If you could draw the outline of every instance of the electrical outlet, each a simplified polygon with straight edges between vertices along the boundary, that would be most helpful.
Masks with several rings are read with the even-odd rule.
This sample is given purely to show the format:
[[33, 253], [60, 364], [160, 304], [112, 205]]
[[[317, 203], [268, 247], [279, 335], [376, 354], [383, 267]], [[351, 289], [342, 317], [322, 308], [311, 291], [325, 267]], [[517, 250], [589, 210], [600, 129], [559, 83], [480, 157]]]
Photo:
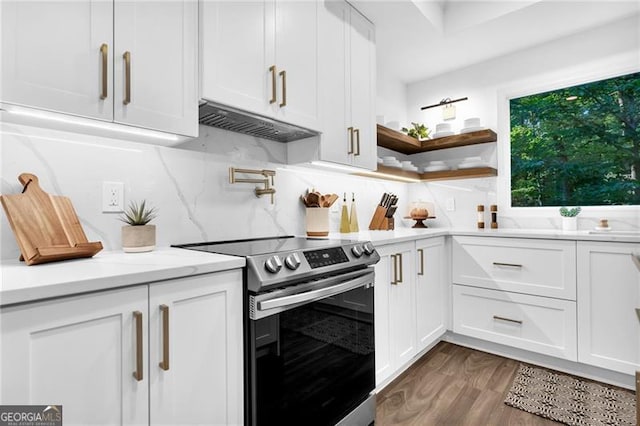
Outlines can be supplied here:
[[448, 198], [446, 201], [446, 210], [449, 211], [455, 211], [455, 198]]
[[102, 195], [102, 212], [123, 212], [124, 200], [124, 184], [121, 182], [103, 182]]

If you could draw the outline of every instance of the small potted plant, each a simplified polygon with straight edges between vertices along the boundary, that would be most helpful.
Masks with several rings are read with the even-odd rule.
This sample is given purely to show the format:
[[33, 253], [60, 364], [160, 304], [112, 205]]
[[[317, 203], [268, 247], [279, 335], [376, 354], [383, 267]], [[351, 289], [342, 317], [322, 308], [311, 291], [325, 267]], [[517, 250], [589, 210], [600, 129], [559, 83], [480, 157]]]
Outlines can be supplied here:
[[122, 246], [124, 252], [133, 253], [152, 251], [155, 247], [156, 239], [156, 226], [147, 224], [156, 217], [156, 209], [147, 207], [145, 199], [139, 204], [133, 200], [130, 204], [127, 211], [125, 211], [119, 219], [128, 225], [122, 227]]
[[430, 132], [428, 128], [423, 124], [412, 122], [413, 128], [409, 129], [403, 127], [401, 130], [409, 136], [415, 138], [419, 140], [429, 139], [429, 134]]
[[581, 207], [572, 207], [574, 208], [560, 207], [559, 211], [562, 218], [562, 231], [577, 231], [577, 217], [581, 211]]

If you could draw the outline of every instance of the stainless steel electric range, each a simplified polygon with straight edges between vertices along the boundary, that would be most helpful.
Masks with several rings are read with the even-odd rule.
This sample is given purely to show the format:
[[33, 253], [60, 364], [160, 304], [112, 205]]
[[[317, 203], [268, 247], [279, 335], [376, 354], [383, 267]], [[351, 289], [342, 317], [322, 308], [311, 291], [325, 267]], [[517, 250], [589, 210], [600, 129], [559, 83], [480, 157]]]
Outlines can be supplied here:
[[180, 245], [175, 247], [245, 257], [247, 265], [244, 272], [245, 404], [245, 424], [254, 426], [289, 425], [308, 425], [329, 426], [334, 425], [367, 426], [373, 423], [375, 415], [374, 316], [374, 265], [380, 258], [371, 242], [290, 237], [268, 238]]

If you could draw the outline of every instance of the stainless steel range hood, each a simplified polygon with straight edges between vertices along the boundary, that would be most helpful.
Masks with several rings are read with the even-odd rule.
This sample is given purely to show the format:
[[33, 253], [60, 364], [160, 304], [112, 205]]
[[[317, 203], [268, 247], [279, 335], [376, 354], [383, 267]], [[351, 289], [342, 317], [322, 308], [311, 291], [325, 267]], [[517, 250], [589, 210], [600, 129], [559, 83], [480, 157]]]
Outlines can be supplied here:
[[199, 107], [199, 123], [205, 125], [254, 136], [281, 142], [288, 142], [315, 136], [319, 134], [318, 132], [286, 123], [267, 117], [233, 108], [203, 99]]

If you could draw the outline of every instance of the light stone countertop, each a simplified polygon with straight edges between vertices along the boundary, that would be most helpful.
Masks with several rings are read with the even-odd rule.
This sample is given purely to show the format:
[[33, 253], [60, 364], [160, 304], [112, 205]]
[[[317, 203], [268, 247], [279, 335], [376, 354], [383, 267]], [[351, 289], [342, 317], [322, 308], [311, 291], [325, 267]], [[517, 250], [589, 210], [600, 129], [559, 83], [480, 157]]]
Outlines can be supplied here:
[[43, 299], [159, 281], [244, 267], [245, 262], [243, 258], [168, 247], [145, 253], [125, 253], [121, 251], [102, 251], [92, 258], [71, 260], [38, 265], [27, 266], [17, 260], [3, 260], [0, 266], [0, 305], [7, 305]]
[[349, 234], [331, 233], [328, 237], [338, 239], [367, 240], [378, 246], [440, 236], [469, 236], [492, 237], [521, 238], [584, 241], [621, 242], [634, 243], [640, 243], [640, 231], [630, 231], [626, 233], [613, 231], [592, 233], [592, 231], [566, 231], [547, 229], [475, 229], [441, 228], [414, 229], [409, 228], [400, 228], [389, 231], [364, 231]]
[[[104, 251], [89, 259], [80, 259], [29, 266], [17, 260], [3, 260], [0, 264], [0, 306], [89, 292], [147, 283], [245, 267], [244, 258], [166, 247], [151, 252], [128, 254], [118, 251]], [[486, 229], [482, 230], [472, 229], [430, 228], [425, 229], [400, 228], [390, 231], [365, 231], [347, 234], [331, 233], [328, 238], [335, 239], [370, 241], [376, 246], [413, 241], [425, 238], [444, 236], [469, 236], [523, 238], [640, 243], [640, 233], [621, 234], [614, 232], [593, 234], [588, 231], [565, 232], [557, 230]]]

